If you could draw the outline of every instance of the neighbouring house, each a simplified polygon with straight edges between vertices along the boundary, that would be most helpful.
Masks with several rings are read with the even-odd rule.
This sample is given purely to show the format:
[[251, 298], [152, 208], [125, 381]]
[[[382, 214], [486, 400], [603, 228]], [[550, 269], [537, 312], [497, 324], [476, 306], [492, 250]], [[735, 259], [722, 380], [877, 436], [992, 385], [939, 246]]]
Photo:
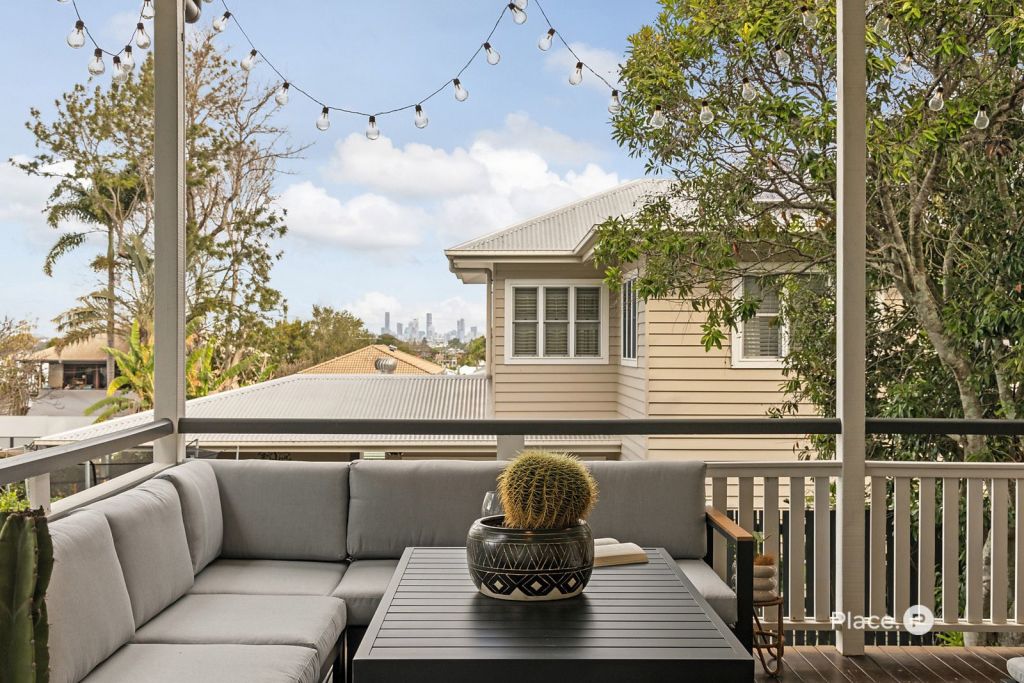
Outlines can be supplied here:
[[[611, 216], [629, 215], [648, 197], [664, 191], [666, 181], [644, 179], [627, 183], [445, 251], [452, 272], [465, 283], [487, 286], [487, 357], [493, 413], [496, 418], [608, 418], [762, 417], [784, 399], [780, 389], [786, 333], [777, 323], [778, 298], [764, 291], [760, 311], [720, 348], [706, 351], [700, 342], [703, 315], [682, 300], [638, 300], [630, 279], [614, 294], [602, 281], [603, 274], [594, 263], [595, 226]], [[793, 457], [796, 440], [789, 438], [759, 437], [649, 437], [622, 437], [621, 458], [720, 460]], [[735, 283], [738, 287], [757, 288], [757, 277]]]
[[[108, 380], [106, 363], [109, 357], [104, 349], [108, 346], [104, 335], [96, 335], [84, 341], [63, 346], [49, 346], [29, 354], [22, 362], [39, 366], [44, 387], [56, 390], [106, 390]], [[116, 348], [121, 348], [122, 344], [115, 344]]]
[[[382, 344], [373, 344], [300, 371], [300, 374], [370, 374], [381, 372], [379, 365], [391, 371], [387, 374], [438, 375], [444, 373], [444, 368], [427, 360], [400, 350], [396, 347]], [[393, 360], [393, 371], [391, 362], [378, 364], [379, 359]]]

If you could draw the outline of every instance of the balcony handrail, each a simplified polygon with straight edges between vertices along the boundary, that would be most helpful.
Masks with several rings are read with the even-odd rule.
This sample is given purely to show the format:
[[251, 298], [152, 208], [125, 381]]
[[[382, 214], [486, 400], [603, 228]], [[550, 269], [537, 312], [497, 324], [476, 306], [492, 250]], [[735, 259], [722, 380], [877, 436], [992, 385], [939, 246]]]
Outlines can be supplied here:
[[95, 458], [107, 455], [151, 441], [174, 433], [174, 424], [170, 419], [165, 418], [72, 443], [43, 449], [7, 458], [0, 459], [0, 485], [5, 485], [21, 481]]
[[1024, 436], [1024, 420], [1000, 419], [917, 418], [888, 418], [870, 417], [865, 420], [866, 432], [871, 434], [962, 435], [1013, 436]]

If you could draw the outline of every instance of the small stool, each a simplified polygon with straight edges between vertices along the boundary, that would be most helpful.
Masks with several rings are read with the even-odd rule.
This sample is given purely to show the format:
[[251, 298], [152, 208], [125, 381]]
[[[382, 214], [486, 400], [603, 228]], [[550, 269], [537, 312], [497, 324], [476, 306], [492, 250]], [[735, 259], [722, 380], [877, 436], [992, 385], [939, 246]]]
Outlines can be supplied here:
[[[781, 597], [777, 597], [771, 600], [763, 601], [755, 600], [753, 614], [754, 621], [753, 644], [758, 657], [766, 673], [773, 678], [780, 676], [783, 668], [784, 640], [782, 605], [783, 601]], [[766, 620], [763, 624], [759, 611], [769, 607], [777, 607], [777, 624], [769, 624]]]

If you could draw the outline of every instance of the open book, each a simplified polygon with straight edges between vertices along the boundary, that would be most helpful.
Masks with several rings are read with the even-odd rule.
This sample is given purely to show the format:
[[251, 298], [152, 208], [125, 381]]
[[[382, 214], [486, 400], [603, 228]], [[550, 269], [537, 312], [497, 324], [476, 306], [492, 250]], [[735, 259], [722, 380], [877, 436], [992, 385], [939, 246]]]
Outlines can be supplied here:
[[635, 543], [620, 543], [612, 539], [595, 539], [594, 567], [598, 567], [642, 563], [648, 563], [647, 553]]

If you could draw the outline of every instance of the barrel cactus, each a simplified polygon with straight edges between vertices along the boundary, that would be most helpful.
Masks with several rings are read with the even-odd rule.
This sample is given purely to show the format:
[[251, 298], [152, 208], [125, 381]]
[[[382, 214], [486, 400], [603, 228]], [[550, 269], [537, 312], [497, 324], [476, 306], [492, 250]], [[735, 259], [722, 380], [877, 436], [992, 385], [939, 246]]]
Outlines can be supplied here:
[[589, 515], [597, 499], [597, 485], [590, 473], [578, 460], [570, 455], [540, 451], [524, 451], [507, 466], [498, 477], [497, 489], [505, 515], [504, 525], [509, 528], [528, 529], [563, 529], [577, 524]]
[[53, 565], [53, 551], [46, 518], [41, 510], [0, 513], [0, 660], [4, 663], [0, 670], [0, 681], [32, 681], [37, 683], [49, 681], [48, 628], [45, 595]]

